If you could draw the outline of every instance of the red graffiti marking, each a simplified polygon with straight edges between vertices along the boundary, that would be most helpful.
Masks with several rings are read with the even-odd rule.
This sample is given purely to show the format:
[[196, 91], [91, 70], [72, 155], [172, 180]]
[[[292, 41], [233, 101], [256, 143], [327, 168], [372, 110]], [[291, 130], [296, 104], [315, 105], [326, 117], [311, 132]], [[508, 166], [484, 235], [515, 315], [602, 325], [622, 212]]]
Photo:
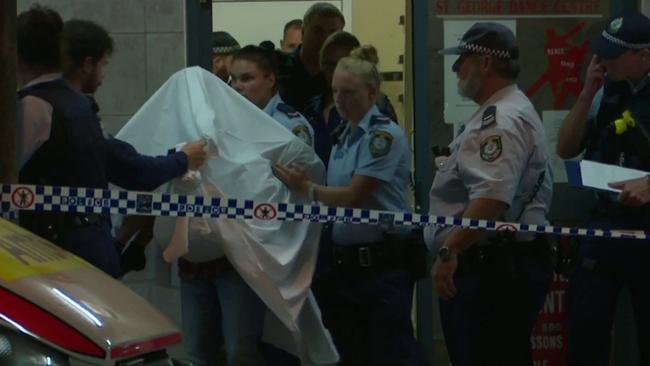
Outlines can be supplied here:
[[558, 35], [554, 29], [546, 29], [547, 41], [544, 48], [548, 61], [548, 65], [546, 70], [530, 88], [525, 93], [530, 97], [539, 91], [544, 85], [549, 84], [554, 97], [554, 109], [563, 109], [567, 96], [571, 94], [577, 97], [584, 86], [579, 74], [581, 67], [585, 62], [586, 55], [589, 48], [589, 42], [585, 41], [582, 45], [574, 45], [567, 42], [584, 28], [587, 23], [581, 22], [564, 35]]

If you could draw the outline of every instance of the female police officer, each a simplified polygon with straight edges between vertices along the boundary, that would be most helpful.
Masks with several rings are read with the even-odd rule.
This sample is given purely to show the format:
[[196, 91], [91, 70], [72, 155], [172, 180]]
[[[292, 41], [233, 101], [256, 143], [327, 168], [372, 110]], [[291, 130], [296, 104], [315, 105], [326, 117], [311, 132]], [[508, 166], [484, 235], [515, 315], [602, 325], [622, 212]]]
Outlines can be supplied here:
[[[423, 352], [414, 338], [410, 316], [414, 278], [407, 268], [402, 244], [390, 239], [381, 226], [335, 223], [332, 235], [334, 245], [332, 253], [334, 265], [330, 285], [315, 284], [324, 322], [332, 334], [344, 365], [415, 365], [426, 364]], [[405, 134], [398, 125], [380, 113], [375, 103], [380, 81], [376, 67], [377, 55], [373, 46], [365, 46], [352, 51], [351, 56], [340, 60], [335, 70], [332, 82], [332, 89], [337, 110], [347, 121], [338, 143], [331, 151], [326, 187], [311, 182], [301, 167], [274, 166], [274, 172], [287, 186], [329, 206], [336, 206], [401, 211], [407, 210], [407, 191], [410, 169], [410, 156]]]
[[[343, 126], [343, 120], [334, 106], [333, 94], [331, 88], [333, 73], [340, 59], [349, 55], [352, 50], [360, 46], [358, 39], [351, 33], [344, 31], [337, 31], [327, 38], [320, 51], [320, 67], [328, 86], [324, 92], [310, 99], [306, 104], [304, 114], [307, 119], [315, 130], [314, 150], [327, 166], [332, 146]], [[386, 95], [378, 91], [376, 102], [380, 112], [397, 122], [395, 111], [390, 101]]]
[[310, 125], [304, 117], [292, 107], [284, 103], [279, 94], [277, 81], [278, 69], [278, 61], [273, 51], [256, 46], [250, 45], [241, 49], [234, 55], [230, 70], [231, 76], [231, 86], [238, 92], [281, 124], [291, 131], [308, 145], [312, 146], [314, 133]]

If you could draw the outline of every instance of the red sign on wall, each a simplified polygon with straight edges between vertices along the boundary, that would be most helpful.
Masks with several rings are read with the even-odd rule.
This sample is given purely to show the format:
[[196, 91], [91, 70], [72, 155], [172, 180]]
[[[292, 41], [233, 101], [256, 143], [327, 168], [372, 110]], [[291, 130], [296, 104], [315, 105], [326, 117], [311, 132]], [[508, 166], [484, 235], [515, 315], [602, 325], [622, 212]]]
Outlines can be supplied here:
[[566, 361], [567, 339], [568, 335], [567, 326], [567, 296], [568, 282], [566, 278], [556, 274], [552, 283], [543, 308], [539, 316], [532, 335], [531, 340], [533, 352], [533, 366], [566, 366]]

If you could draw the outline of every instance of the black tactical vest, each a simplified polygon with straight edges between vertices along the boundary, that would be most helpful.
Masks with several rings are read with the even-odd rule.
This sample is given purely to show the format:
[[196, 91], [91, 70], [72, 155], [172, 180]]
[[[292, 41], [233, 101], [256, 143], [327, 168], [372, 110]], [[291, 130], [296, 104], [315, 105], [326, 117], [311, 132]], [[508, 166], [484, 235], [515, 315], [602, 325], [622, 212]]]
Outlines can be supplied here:
[[[650, 136], [650, 83], [633, 96], [628, 82], [609, 82], [605, 85], [601, 103], [594, 126], [589, 132], [585, 155], [585, 159], [642, 170], [650, 171], [650, 140], [643, 136]], [[638, 125], [620, 134], [615, 133], [614, 121], [621, 118], [625, 110], [630, 110], [632, 116]]]
[[94, 102], [88, 97], [74, 90], [62, 79], [52, 81], [38, 84], [19, 91], [18, 97], [22, 98], [29, 95], [41, 98], [53, 106], [53, 111], [50, 137], [32, 156], [26, 163], [19, 173], [19, 183], [34, 184], [99, 188], [107, 188], [107, 179], [106, 166], [107, 148]]
[[[49, 139], [32, 155], [19, 172], [19, 182], [26, 184], [99, 188], [107, 189], [108, 185], [106, 168], [107, 164], [107, 144], [100, 123], [95, 103], [88, 97], [76, 91], [63, 79], [59, 79], [38, 84], [19, 91], [17, 97], [22, 98], [30, 95], [43, 99], [53, 107], [51, 129]], [[57, 243], [65, 233], [79, 226], [109, 221], [105, 217], [95, 214], [78, 214], [53, 212], [20, 211], [20, 224], [27, 229], [47, 239]]]

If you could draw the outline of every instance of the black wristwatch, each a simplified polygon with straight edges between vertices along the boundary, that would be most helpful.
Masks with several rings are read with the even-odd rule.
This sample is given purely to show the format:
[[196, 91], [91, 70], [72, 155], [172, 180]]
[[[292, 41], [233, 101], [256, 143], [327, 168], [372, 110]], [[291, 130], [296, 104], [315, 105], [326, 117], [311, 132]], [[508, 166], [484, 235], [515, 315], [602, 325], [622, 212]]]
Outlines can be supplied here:
[[451, 255], [451, 251], [449, 247], [445, 246], [442, 246], [439, 250], [437, 256], [437, 258], [441, 260], [443, 262], [445, 262], [449, 260]]

